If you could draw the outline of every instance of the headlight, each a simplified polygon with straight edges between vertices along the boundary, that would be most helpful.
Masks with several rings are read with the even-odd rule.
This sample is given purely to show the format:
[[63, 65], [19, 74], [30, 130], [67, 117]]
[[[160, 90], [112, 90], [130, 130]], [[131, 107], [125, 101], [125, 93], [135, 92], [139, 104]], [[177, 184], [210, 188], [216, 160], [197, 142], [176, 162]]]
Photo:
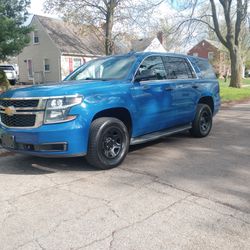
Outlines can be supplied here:
[[69, 115], [70, 108], [76, 105], [81, 104], [83, 98], [78, 96], [79, 97], [71, 97], [55, 98], [47, 100], [46, 108], [45, 112], [44, 123], [47, 124], [58, 123], [72, 120], [76, 118], [76, 116]]

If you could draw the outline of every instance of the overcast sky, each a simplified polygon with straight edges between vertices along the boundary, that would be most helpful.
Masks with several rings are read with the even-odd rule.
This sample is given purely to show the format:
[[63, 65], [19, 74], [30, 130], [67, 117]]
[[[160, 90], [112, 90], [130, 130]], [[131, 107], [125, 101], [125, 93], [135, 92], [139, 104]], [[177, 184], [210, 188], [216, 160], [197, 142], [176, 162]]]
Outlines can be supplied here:
[[51, 15], [46, 13], [44, 13], [43, 8], [43, 4], [45, 0], [31, 0], [31, 7], [30, 5], [29, 11], [31, 14], [35, 14], [39, 15], [48, 16], [55, 17], [55, 15]]
[[45, 0], [31, 0], [31, 5], [29, 9], [28, 10], [31, 15], [29, 17], [25, 23], [25, 25], [28, 25], [31, 21], [34, 13], [35, 14], [45, 16], [52, 17], [56, 17], [54, 18], [58, 17], [55, 15], [51, 15], [47, 13], [44, 13], [43, 8], [43, 4]]
[[41, 15], [44, 14], [42, 8], [44, 0], [31, 0], [31, 4], [30, 13], [37, 14]]
[[[56, 15], [51, 15], [47, 13], [44, 13], [43, 8], [43, 2], [44, 4], [45, 0], [31, 0], [31, 5], [29, 9], [30, 14], [34, 14], [41, 15], [45, 16], [56, 17]], [[166, 4], [162, 4], [160, 8], [159, 7], [160, 15], [164, 15], [168, 14], [173, 13], [174, 10], [173, 9], [171, 10]], [[159, 16], [159, 11], [158, 13], [158, 18]], [[66, 1], [68, 0], [64, 0]]]

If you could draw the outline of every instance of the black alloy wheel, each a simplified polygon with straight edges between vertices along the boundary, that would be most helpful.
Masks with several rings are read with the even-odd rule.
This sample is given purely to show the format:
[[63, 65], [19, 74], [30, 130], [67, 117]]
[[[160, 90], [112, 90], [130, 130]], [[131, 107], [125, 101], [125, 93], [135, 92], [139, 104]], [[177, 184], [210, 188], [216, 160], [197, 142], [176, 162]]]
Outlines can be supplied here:
[[110, 127], [109, 130], [108, 128], [102, 138], [102, 149], [103, 153], [107, 158], [108, 159], [115, 159], [120, 153], [122, 149], [123, 140], [124, 140], [122, 133], [123, 132], [119, 129], [121, 128], [114, 127]]
[[194, 137], [203, 138], [201, 137], [206, 137], [210, 132], [212, 127], [212, 123], [213, 115], [211, 109], [208, 105], [204, 104], [198, 104], [196, 113], [195, 118], [192, 124], [192, 129], [191, 127], [190, 132]]
[[121, 164], [125, 157], [128, 151], [129, 147], [129, 136], [127, 127], [125, 126], [123, 122], [115, 118], [106, 117], [102, 117], [97, 119], [92, 122], [90, 132], [88, 149], [87, 158], [88, 161], [91, 165], [100, 169], [108, 169], [113, 168]]

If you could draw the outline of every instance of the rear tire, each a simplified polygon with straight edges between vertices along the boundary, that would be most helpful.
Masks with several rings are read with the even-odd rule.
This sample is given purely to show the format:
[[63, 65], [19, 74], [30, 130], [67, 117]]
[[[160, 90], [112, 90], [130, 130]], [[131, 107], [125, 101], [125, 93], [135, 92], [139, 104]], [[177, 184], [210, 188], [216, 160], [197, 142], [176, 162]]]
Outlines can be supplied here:
[[192, 128], [190, 130], [191, 135], [198, 138], [206, 137], [210, 132], [212, 127], [212, 121], [213, 115], [211, 109], [208, 105], [204, 104], [198, 104], [196, 113], [195, 118], [192, 124]]
[[86, 157], [89, 164], [97, 168], [105, 170], [110, 169], [116, 167], [122, 163], [127, 154], [129, 147], [129, 136], [127, 128], [121, 121], [115, 118], [103, 117], [104, 118], [99, 118], [93, 121], [91, 125], [90, 132], [88, 148], [88, 152]]

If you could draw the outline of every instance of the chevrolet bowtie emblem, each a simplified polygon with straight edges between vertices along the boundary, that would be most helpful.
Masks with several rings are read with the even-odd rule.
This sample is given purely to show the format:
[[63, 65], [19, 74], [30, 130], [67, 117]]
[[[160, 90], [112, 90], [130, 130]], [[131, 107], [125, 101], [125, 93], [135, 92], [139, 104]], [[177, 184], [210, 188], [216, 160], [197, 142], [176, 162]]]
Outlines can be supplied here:
[[6, 107], [4, 111], [5, 114], [9, 116], [13, 116], [15, 114], [15, 110], [16, 111], [14, 106], [9, 106], [11, 107]]

